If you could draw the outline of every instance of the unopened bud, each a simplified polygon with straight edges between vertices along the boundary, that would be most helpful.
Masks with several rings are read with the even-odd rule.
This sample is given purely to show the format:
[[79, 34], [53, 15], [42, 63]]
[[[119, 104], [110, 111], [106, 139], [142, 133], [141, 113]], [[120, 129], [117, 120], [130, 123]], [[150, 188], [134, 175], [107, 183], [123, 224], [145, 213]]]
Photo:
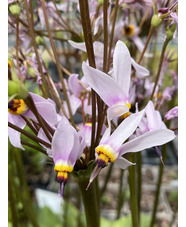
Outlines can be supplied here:
[[43, 45], [44, 44], [44, 40], [43, 37], [39, 36], [36, 36], [35, 38], [37, 46], [38, 45]]
[[151, 24], [153, 28], [157, 27], [161, 24], [162, 20], [157, 14], [154, 14], [151, 20]]
[[9, 6], [9, 11], [10, 11], [12, 15], [17, 16], [19, 16], [21, 12], [21, 9], [19, 5], [17, 4], [13, 4]]
[[177, 25], [175, 22], [170, 28], [168, 25], [165, 31], [166, 35], [166, 39], [170, 41], [171, 40], [172, 40], [176, 29]]
[[14, 96], [14, 97], [19, 99], [23, 99], [27, 98], [28, 94], [28, 91], [26, 87], [18, 81], [14, 81], [10, 80], [8, 82], [8, 96]]

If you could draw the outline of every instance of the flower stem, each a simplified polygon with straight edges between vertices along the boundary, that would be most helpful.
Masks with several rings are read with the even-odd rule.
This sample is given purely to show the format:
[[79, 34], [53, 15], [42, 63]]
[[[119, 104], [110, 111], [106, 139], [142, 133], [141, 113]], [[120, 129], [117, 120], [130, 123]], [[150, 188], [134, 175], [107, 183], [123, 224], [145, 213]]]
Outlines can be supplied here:
[[110, 61], [111, 55], [112, 45], [114, 34], [114, 32], [116, 20], [118, 8], [118, 4], [119, 0], [116, 0], [115, 6], [114, 9], [114, 13], [112, 27], [110, 38], [109, 47], [108, 59], [107, 64], [107, 72], [109, 71], [110, 65]]
[[[58, 72], [60, 79], [64, 94], [66, 102], [67, 102], [68, 111], [69, 111], [70, 120], [73, 126], [75, 126], [73, 117], [71, 108], [69, 98], [67, 94], [67, 92], [63, 77], [63, 76], [60, 65], [59, 59], [57, 53], [52, 36], [49, 25], [46, 9], [45, 2], [44, 0], [41, 0], [43, 10], [45, 21], [46, 26], [50, 42], [52, 50], [53, 50], [54, 55], [55, 59]], [[64, 115], [66, 115], [65, 112]]]
[[170, 41], [166, 39], [163, 45], [161, 55], [159, 64], [158, 68], [158, 72], [157, 73], [155, 82], [152, 93], [151, 92], [150, 100], [152, 100], [156, 89], [156, 87], [158, 83], [160, 76], [161, 69], [163, 64], [165, 51], [167, 46], [169, 42]]
[[138, 208], [139, 220], [139, 224], [140, 222], [140, 217], [141, 209], [140, 205], [141, 201], [141, 196], [142, 182], [142, 178], [141, 180], [142, 176], [141, 170], [142, 168], [142, 157], [141, 152], [137, 152], [139, 153], [136, 153], [137, 160], [136, 164], [137, 163], [136, 167], [137, 165], [137, 188], [138, 204]]
[[[92, 35], [91, 24], [89, 14], [89, 9], [88, 0], [79, 0], [80, 12], [81, 17], [82, 25], [84, 36], [85, 44], [87, 52], [87, 55], [89, 63], [90, 66], [96, 68], [94, 53]], [[91, 88], [92, 98], [92, 133], [91, 137], [90, 156], [90, 160], [93, 160], [95, 156], [94, 148], [95, 146], [94, 142], [95, 138], [95, 132], [96, 114], [96, 94], [94, 90], [92, 89]]]
[[84, 206], [85, 212], [86, 217], [87, 227], [99, 227], [100, 225], [100, 214], [98, 198], [97, 191], [96, 181], [93, 181], [88, 190], [86, 190], [89, 180], [88, 178], [84, 178], [79, 180], [78, 183], [80, 190]]
[[[136, 168], [135, 166], [131, 166], [128, 168], [129, 174], [128, 180], [129, 184], [130, 196], [130, 203], [131, 211], [132, 221], [133, 227], [139, 227], [139, 223], [138, 210], [138, 203], [136, 181]], [[131, 160], [134, 164], [135, 162], [136, 156], [135, 152], [134, 154], [131, 154]]]
[[[151, 227], [153, 227], [155, 221], [156, 215], [158, 205], [160, 190], [162, 181], [164, 166], [160, 161], [159, 168], [159, 172], [158, 179], [156, 187], [156, 191], [154, 205], [151, 219], [150, 226]], [[166, 151], [167, 147], [166, 143], [163, 147], [162, 153], [163, 161], [165, 158]]]
[[8, 127], [12, 128], [17, 131], [23, 134], [34, 141], [38, 143], [40, 143], [49, 148], [51, 148], [51, 145], [45, 141], [34, 135], [30, 133], [23, 129], [22, 129], [15, 125], [10, 122], [8, 122]]
[[[38, 64], [38, 68], [41, 75], [42, 81], [44, 85], [45, 90], [45, 94], [44, 92], [43, 96], [44, 94], [45, 98], [49, 97], [49, 93], [48, 91], [46, 82], [44, 72], [43, 74], [42, 66], [40, 61], [39, 54], [37, 48], [37, 46], [35, 38], [34, 27], [33, 18], [33, 14], [32, 10], [30, 10], [31, 14], [31, 19], [29, 13], [29, 8], [27, 0], [24, 0], [25, 7], [26, 13], [29, 29], [32, 42], [34, 49], [35, 55], [36, 53], [36, 57]], [[30, 5], [31, 3], [33, 1], [30, 1]]]

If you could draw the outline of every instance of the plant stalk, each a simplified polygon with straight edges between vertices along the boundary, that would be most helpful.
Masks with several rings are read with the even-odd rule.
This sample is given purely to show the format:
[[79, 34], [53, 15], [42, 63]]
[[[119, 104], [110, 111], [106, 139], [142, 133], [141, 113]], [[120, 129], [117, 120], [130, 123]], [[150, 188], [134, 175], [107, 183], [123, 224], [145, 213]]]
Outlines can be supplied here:
[[[138, 202], [137, 193], [136, 176], [136, 166], [130, 166], [128, 169], [129, 173], [128, 182], [129, 182], [130, 196], [130, 204], [132, 220], [133, 227], [139, 227], [139, 223], [138, 208]], [[132, 153], [131, 156], [131, 162], [135, 163], [136, 158], [136, 154], [134, 153]]]
[[85, 212], [86, 217], [87, 227], [99, 227], [100, 225], [100, 213], [98, 201], [97, 196], [97, 192], [96, 181], [93, 181], [88, 190], [86, 190], [89, 180], [90, 179], [86, 178], [84, 179], [80, 179], [78, 182], [84, 206]]

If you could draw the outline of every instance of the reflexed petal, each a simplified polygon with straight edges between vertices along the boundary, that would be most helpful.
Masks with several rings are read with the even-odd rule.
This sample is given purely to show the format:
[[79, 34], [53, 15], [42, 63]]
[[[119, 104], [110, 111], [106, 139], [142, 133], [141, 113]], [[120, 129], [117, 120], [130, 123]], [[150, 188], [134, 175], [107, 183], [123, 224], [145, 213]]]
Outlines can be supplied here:
[[121, 146], [120, 155], [130, 152], [136, 152], [140, 151], [144, 149], [150, 148], [155, 146], [159, 146], [164, 144], [167, 143], [175, 138], [175, 134], [171, 130], [165, 129], [162, 129], [158, 130], [154, 130], [146, 133], [128, 142]]
[[127, 95], [128, 97], [130, 83], [131, 69], [131, 59], [130, 54], [127, 47], [126, 46], [122, 41], [118, 41], [116, 45], [115, 50], [113, 57], [113, 61], [114, 75], [115, 79], [120, 85], [122, 87], [126, 97]]
[[115, 162], [121, 169], [125, 169], [130, 166], [133, 165], [135, 165], [135, 163], [133, 163], [122, 157], [118, 158]]
[[125, 140], [131, 136], [136, 129], [140, 122], [144, 114], [145, 110], [145, 109], [137, 113], [131, 115], [124, 120], [123, 121], [112, 134], [108, 140], [111, 145], [112, 145], [115, 150], [117, 150]]
[[[8, 134], [10, 142], [13, 146], [19, 148], [23, 150], [25, 150], [22, 145], [21, 142], [21, 133], [9, 127], [8, 128]], [[22, 129], [26, 126], [26, 122], [19, 116], [13, 115], [9, 113], [8, 114], [8, 121], [13, 124], [17, 126]]]
[[148, 76], [149, 76], [149, 71], [144, 67], [138, 64], [131, 58], [131, 62], [136, 71], [136, 74], [138, 78], [142, 78]]
[[67, 160], [70, 153], [73, 147], [74, 143], [74, 129], [70, 124], [68, 120], [64, 117], [63, 117], [58, 126], [54, 134], [52, 141], [52, 149], [54, 161], [55, 163], [58, 159]]
[[68, 80], [70, 90], [71, 90], [76, 97], [77, 97], [79, 96], [81, 91], [83, 90], [83, 87], [79, 84], [78, 79], [78, 74], [71, 74]]
[[121, 116], [126, 113], [129, 112], [129, 109], [124, 103], [120, 104], [121, 103], [117, 104], [109, 108], [108, 108], [107, 112], [108, 120], [110, 121], [114, 118], [120, 116]]
[[69, 43], [71, 43], [69, 44], [75, 48], [83, 51], [86, 52], [86, 49], [85, 42], [78, 43], [71, 40], [68, 40]]
[[115, 104], [124, 100], [125, 95], [122, 89], [117, 83], [116, 81], [115, 81], [110, 77], [106, 74], [102, 72], [87, 65], [86, 64], [84, 61], [82, 67], [84, 75], [86, 78], [88, 83], [98, 94], [106, 104], [110, 107]]
[[146, 113], [148, 124], [148, 126], [150, 130], [155, 129], [160, 129], [162, 125], [162, 121], [160, 113], [154, 109], [154, 106], [152, 101], [149, 101], [146, 108]]

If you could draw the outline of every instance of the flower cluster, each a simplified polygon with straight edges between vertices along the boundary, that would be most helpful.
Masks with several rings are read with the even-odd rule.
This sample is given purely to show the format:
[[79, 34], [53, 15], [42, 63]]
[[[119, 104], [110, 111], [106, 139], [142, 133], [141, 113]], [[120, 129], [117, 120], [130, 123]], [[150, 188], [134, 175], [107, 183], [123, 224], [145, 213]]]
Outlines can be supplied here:
[[[29, 15], [29, 11], [33, 6], [28, 1], [24, 2], [25, 6], [16, 16], [12, 9], [17, 3], [9, 0], [9, 25], [12, 31], [19, 35], [19, 43], [16, 39], [16, 47], [20, 57], [12, 55], [9, 65], [9, 93], [8, 112], [9, 129], [8, 133], [10, 142], [13, 146], [24, 150], [25, 143], [21, 138], [22, 133], [39, 144], [44, 153], [53, 159], [54, 169], [57, 173], [57, 179], [59, 183], [59, 193], [62, 198], [69, 174], [76, 168], [77, 170], [86, 169], [93, 164], [93, 169], [91, 173], [87, 190], [100, 171], [111, 163], [117, 164], [121, 169], [125, 169], [131, 165], [136, 165], [123, 157], [127, 153], [138, 152], [148, 148], [154, 147], [160, 152], [159, 146], [167, 143], [175, 138], [175, 133], [165, 124], [167, 120], [177, 117], [178, 110], [176, 106], [165, 115], [170, 108], [166, 109], [161, 112], [159, 110], [168, 99], [165, 98], [166, 94], [172, 98], [176, 93], [177, 87], [176, 72], [171, 71], [172, 85], [164, 87], [164, 75], [169, 68], [170, 58], [160, 58], [165, 61], [159, 63], [160, 70], [157, 74], [157, 83], [153, 82], [151, 75], [152, 71], [148, 70], [141, 61], [133, 60], [137, 58], [132, 52], [133, 43], [138, 49], [140, 54], [151, 61], [154, 54], [149, 52], [143, 53], [145, 46], [140, 35], [141, 29], [129, 21], [131, 13], [138, 7], [144, 12], [143, 3], [147, 10], [151, 5], [151, 1], [120, 1], [120, 10], [126, 13], [124, 18], [117, 22], [114, 48], [108, 48], [104, 38], [99, 41], [83, 40], [79, 23], [72, 24], [67, 22], [65, 18], [61, 16], [60, 12], [64, 15], [69, 11], [73, 14], [74, 4], [82, 19], [86, 12], [82, 12], [83, 6], [77, 1], [64, 1], [58, 5], [53, 1], [45, 2], [37, 0], [37, 6], [33, 9], [37, 16], [37, 20]], [[77, 54], [77, 60], [81, 52], [81, 69], [77, 72], [72, 73], [62, 66], [59, 60], [53, 39], [66, 42], [69, 49]], [[90, 9], [89, 15], [93, 28], [94, 37], [100, 37], [100, 30], [104, 29], [103, 14], [102, 3], [91, 0], [89, 4]], [[166, 36], [169, 29], [175, 36], [177, 21], [176, 13], [172, 13], [176, 4], [171, 8], [167, 8], [166, 12], [160, 10], [156, 16], [159, 24], [162, 20], [166, 25], [164, 30]], [[37, 50], [39, 46], [48, 53], [57, 66], [57, 71], [54, 76], [49, 71], [41, 52]], [[39, 26], [46, 29], [53, 53], [47, 46], [42, 29], [36, 29]], [[113, 4], [110, 0], [106, 13], [108, 18], [113, 16], [114, 9]], [[38, 86], [39, 93], [33, 92], [27, 84], [31, 81]], [[111, 21], [108, 22], [108, 30], [111, 34], [112, 26]], [[27, 132], [25, 128], [26, 124], [34, 133]], [[55, 31], [55, 37], [51, 35], [51, 25]], [[157, 27], [152, 22], [152, 30]], [[161, 152], [157, 153], [162, 160]], [[28, 30], [34, 34], [29, 36]], [[110, 50], [110, 58], [106, 58]], [[89, 22], [83, 21], [82, 26]], [[66, 29], [71, 35], [65, 34]], [[165, 116], [163, 122], [161, 114]], [[87, 25], [82, 29], [88, 29]], [[37, 39], [33, 37], [37, 34]], [[22, 96], [25, 91], [26, 95]], [[170, 41], [170, 37], [166, 41]]]

